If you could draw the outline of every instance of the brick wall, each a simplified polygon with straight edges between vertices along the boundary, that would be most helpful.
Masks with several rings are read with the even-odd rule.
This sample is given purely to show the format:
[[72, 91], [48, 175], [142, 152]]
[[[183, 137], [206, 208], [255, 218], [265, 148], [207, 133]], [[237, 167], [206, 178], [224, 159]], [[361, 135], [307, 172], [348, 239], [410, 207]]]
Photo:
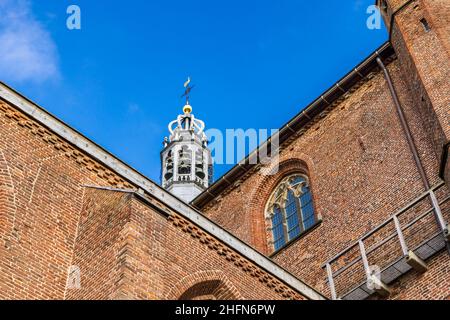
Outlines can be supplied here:
[[[450, 293], [450, 257], [448, 254], [442, 253], [428, 261], [429, 270], [424, 273], [419, 273], [415, 271], [412, 271], [390, 286], [392, 292], [391, 299], [400, 300], [424, 300], [449, 299]], [[372, 299], [379, 299], [379, 296], [373, 296]]]
[[0, 298], [31, 299], [63, 299], [68, 269], [71, 264], [72, 255], [82, 204], [83, 193], [85, 189], [82, 185], [87, 184], [122, 187], [128, 185], [123, 179], [114, 175], [107, 169], [96, 163], [49, 131], [25, 116], [5, 102], [0, 101], [0, 246]]
[[[232, 298], [257, 299], [304, 299], [247, 260], [240, 258], [238, 254], [214, 239], [174, 212], [168, 217], [155, 213], [155, 210], [136, 200], [133, 204], [134, 212], [133, 220], [136, 225], [135, 231], [136, 235], [133, 239], [133, 248], [136, 249], [133, 264], [137, 270], [149, 270], [138, 274], [135, 281], [141, 285], [134, 288], [134, 291], [129, 293], [134, 297], [138, 297], [148, 291], [148, 281], [155, 281], [155, 287], [159, 289], [154, 294], [156, 299], [188, 297], [196, 297], [208, 294], [217, 294], [216, 298], [228, 297]], [[191, 289], [194, 283], [203, 287]], [[204, 286], [208, 286], [210, 291], [205, 290]], [[151, 269], [156, 262], [157, 268]]]
[[[200, 299], [204, 298], [271, 299], [304, 299], [302, 295], [195, 225], [168, 208], [164, 209], [168, 214], [159, 213], [165, 205], [147, 194], [146, 200], [138, 200], [133, 193], [137, 188], [84, 153], [5, 102], [0, 101], [0, 299]], [[81, 289], [66, 287], [67, 283], [76, 284], [70, 281], [79, 269]], [[109, 191], [97, 189], [91, 186], [108, 187], [127, 191]]]
[[168, 215], [130, 194], [121, 192], [104, 190], [88, 190], [85, 195], [82, 215], [72, 263], [81, 269], [81, 290], [67, 290], [67, 299], [189, 299], [211, 297], [218, 299], [303, 299], [302, 297], [245, 259], [241, 259], [237, 253], [232, 251], [175, 213]]
[[[439, 158], [443, 156], [444, 148], [450, 142], [450, 99], [448, 93], [450, 89], [450, 39], [450, 3], [445, 0], [417, 0], [407, 4], [407, 0], [387, 0], [388, 8], [384, 15], [392, 35], [391, 41], [402, 63], [400, 69], [414, 99], [414, 106], [420, 112], [426, 129], [433, 142], [435, 152]], [[448, 182], [449, 176], [448, 166], [443, 172]], [[430, 30], [426, 31], [422, 22], [424, 18]], [[396, 12], [393, 26], [389, 25], [394, 12]]]
[[[372, 75], [370, 80], [362, 84], [345, 100], [333, 108], [324, 119], [318, 120], [281, 152], [279, 173], [273, 176], [265, 176], [257, 172], [240, 183], [239, 187], [225, 191], [222, 197], [203, 208], [205, 214], [267, 254], [272, 254], [270, 222], [264, 219], [265, 204], [278, 181], [288, 174], [295, 172], [307, 173], [310, 178], [316, 212], [323, 221], [313, 230], [301, 237], [273, 256], [274, 260], [311, 285], [324, 292], [328, 292], [325, 272], [322, 268], [322, 264], [389, 217], [424, 191], [422, 183], [398, 120], [392, 98], [383, 75], [379, 72]], [[423, 123], [421, 111], [416, 108], [414, 97], [405, 81], [400, 67], [402, 61], [396, 60], [388, 66], [405, 112], [431, 185], [439, 183], [439, 161], [431, 138]], [[436, 274], [443, 273], [444, 264], [432, 264]], [[436, 290], [434, 298], [443, 298], [441, 291]], [[350, 281], [357, 270], [344, 281]], [[437, 282], [441, 280], [437, 277], [431, 279]], [[379, 255], [376, 259], [385, 259]], [[423, 294], [423, 298], [431, 297]]]
[[[127, 298], [151, 299], [168, 298], [230, 297], [249, 298], [301, 298], [284, 285], [174, 212], [165, 217], [154, 207], [130, 194], [111, 191], [90, 190], [83, 185], [109, 186], [117, 188], [136, 189], [130, 183], [6, 103], [0, 102], [0, 299]], [[284, 147], [280, 157], [280, 172], [272, 177], [256, 172], [203, 209], [206, 215], [267, 255], [272, 254], [270, 222], [265, 220], [264, 209], [272, 190], [285, 175], [298, 172], [309, 175], [316, 213], [322, 220], [316, 227], [273, 256], [274, 260], [306, 282], [328, 293], [322, 264], [423, 192], [423, 187], [397, 118], [391, 96], [382, 74], [378, 72], [360, 82], [346, 99], [327, 111], [327, 115], [309, 124], [304, 133], [299, 133], [292, 143]], [[391, 39], [399, 58], [388, 66], [405, 112], [428, 177], [432, 185], [439, 182], [439, 165], [443, 147], [449, 138], [448, 101], [449, 84], [448, 41], [448, 0], [414, 1], [396, 17]], [[448, 255], [441, 253], [429, 261], [429, 271], [424, 274], [409, 273], [394, 284], [393, 299], [433, 298], [439, 299], [448, 297]], [[66, 290], [67, 270], [74, 264], [81, 268], [82, 291]], [[419, 22], [424, 16], [433, 29], [426, 34]], [[394, 10], [405, 1], [387, 1]], [[355, 271], [346, 280], [357, 281], [359, 272]], [[384, 254], [373, 259], [383, 259]]]
[[128, 249], [124, 233], [130, 222], [131, 205], [130, 201], [131, 195], [121, 192], [101, 192], [94, 189], [88, 189], [85, 194], [83, 207], [81, 215], [71, 264], [77, 267], [80, 272], [81, 289], [72, 290], [67, 289], [66, 298], [101, 299], [112, 299], [117, 298], [117, 293], [121, 288], [128, 269], [125, 259]]

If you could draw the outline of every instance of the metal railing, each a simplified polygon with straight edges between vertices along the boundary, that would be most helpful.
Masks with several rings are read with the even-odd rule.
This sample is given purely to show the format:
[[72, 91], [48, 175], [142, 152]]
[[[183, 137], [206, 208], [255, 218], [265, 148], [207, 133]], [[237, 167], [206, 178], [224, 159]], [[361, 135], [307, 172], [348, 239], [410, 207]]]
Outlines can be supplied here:
[[[326, 270], [331, 299], [363, 299], [375, 292], [382, 294], [389, 294], [387, 285], [414, 267], [425, 271], [426, 265], [423, 261], [442, 249], [448, 240], [448, 228], [445, 220], [450, 213], [450, 198], [443, 182], [442, 182], [416, 198], [388, 219], [364, 235], [358, 240], [326, 262], [322, 267]], [[336, 284], [337, 279], [346, 273], [344, 284]], [[436, 192], [441, 192], [441, 201], [437, 201]], [[378, 260], [375, 264], [369, 261]], [[366, 242], [373, 242], [368, 246]], [[376, 276], [373, 271], [379, 272]]]

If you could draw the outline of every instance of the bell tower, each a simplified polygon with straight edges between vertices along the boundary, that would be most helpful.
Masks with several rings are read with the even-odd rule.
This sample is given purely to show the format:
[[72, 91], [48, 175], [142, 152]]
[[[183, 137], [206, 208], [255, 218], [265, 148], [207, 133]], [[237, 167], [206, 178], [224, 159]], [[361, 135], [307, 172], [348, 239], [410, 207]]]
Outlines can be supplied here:
[[192, 108], [189, 102], [189, 95], [192, 88], [189, 86], [190, 78], [185, 84], [186, 105], [183, 108], [183, 114], [179, 115], [176, 120], [170, 122], [168, 129], [171, 136], [164, 138], [163, 149], [161, 152], [161, 177], [162, 187], [181, 199], [187, 202], [191, 201], [209, 186], [212, 180], [212, 162], [211, 153], [208, 147], [208, 140], [204, 132], [205, 126], [204, 122], [196, 118], [192, 113]]

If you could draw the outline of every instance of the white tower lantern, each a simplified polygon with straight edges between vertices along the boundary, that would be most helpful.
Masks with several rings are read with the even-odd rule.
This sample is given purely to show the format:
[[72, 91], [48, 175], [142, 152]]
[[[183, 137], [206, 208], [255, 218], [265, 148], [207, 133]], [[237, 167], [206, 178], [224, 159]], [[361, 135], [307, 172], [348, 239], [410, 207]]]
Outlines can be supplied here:
[[190, 202], [210, 185], [212, 178], [212, 164], [211, 153], [209, 149], [206, 134], [204, 133], [205, 125], [203, 121], [196, 119], [192, 113], [192, 108], [189, 103], [189, 95], [191, 88], [189, 86], [190, 80], [185, 84], [186, 92], [186, 104], [183, 109], [183, 114], [178, 116], [177, 119], [171, 122], [168, 127], [171, 136], [164, 139], [164, 147], [161, 153], [161, 160], [162, 166], [161, 175], [162, 187], [186, 202]]

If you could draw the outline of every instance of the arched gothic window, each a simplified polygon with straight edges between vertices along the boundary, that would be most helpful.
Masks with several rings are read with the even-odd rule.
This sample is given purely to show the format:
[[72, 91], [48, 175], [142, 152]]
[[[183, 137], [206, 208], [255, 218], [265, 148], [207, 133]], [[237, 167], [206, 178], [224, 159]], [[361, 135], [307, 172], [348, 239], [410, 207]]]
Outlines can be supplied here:
[[273, 240], [273, 244], [275, 251], [279, 250], [289, 242], [295, 239], [301, 234], [315, 225], [316, 219], [308, 178], [304, 175], [296, 174], [284, 178], [278, 185], [270, 198], [266, 208], [267, 217], [270, 221]]

